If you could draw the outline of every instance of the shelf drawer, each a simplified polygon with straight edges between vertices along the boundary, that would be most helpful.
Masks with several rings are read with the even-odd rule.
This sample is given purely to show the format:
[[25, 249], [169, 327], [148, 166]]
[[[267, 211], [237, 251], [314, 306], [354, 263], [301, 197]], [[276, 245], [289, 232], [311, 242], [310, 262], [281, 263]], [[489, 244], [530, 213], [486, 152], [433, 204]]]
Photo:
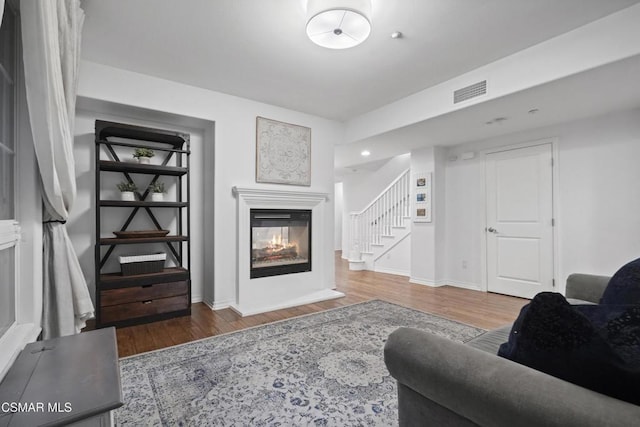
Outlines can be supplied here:
[[144, 286], [116, 289], [101, 291], [101, 306], [103, 307], [116, 305], [135, 302], [139, 302], [188, 294], [188, 282], [184, 281], [176, 282], [162, 283]]
[[157, 299], [102, 307], [101, 312], [101, 322], [105, 324], [115, 322], [153, 315], [188, 309], [189, 305], [188, 295], [183, 295]]

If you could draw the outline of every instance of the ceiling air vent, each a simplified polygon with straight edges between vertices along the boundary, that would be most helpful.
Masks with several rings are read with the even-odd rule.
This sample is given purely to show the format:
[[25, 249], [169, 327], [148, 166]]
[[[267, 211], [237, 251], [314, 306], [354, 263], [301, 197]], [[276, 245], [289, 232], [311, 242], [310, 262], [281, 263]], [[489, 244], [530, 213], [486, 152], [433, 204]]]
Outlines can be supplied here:
[[485, 80], [454, 91], [454, 104], [471, 99], [472, 98], [483, 95], [487, 93], [486, 86], [486, 80]]

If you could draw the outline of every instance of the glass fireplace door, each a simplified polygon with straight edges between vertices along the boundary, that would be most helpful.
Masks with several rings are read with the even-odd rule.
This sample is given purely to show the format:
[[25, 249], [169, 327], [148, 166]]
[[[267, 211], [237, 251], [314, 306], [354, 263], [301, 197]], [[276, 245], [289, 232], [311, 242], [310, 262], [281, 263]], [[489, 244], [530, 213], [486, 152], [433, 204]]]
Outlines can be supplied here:
[[310, 271], [311, 267], [311, 210], [251, 209], [251, 278], [265, 277], [269, 276]]

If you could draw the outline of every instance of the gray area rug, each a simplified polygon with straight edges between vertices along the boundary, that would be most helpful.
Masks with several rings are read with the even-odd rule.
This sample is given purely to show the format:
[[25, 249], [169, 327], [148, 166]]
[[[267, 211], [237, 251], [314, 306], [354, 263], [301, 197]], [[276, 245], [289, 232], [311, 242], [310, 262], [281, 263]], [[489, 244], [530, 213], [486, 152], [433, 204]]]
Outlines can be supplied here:
[[419, 328], [453, 340], [464, 342], [480, 334], [482, 330], [418, 311], [376, 300], [282, 321], [127, 358], [120, 360], [125, 405], [116, 412], [116, 425], [271, 426], [301, 426], [305, 425], [332, 426], [385, 426], [397, 424], [397, 401], [395, 380], [389, 376], [383, 361], [383, 347], [389, 333], [402, 326]]

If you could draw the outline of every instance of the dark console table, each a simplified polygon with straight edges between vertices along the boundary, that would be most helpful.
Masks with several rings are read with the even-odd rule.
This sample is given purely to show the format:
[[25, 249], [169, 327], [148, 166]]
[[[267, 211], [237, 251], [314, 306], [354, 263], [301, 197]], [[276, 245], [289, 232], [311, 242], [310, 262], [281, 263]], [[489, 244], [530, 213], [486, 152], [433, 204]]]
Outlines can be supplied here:
[[111, 411], [123, 405], [115, 332], [112, 327], [69, 336], [28, 344], [20, 354], [0, 385], [0, 426], [108, 426], [112, 424]]

